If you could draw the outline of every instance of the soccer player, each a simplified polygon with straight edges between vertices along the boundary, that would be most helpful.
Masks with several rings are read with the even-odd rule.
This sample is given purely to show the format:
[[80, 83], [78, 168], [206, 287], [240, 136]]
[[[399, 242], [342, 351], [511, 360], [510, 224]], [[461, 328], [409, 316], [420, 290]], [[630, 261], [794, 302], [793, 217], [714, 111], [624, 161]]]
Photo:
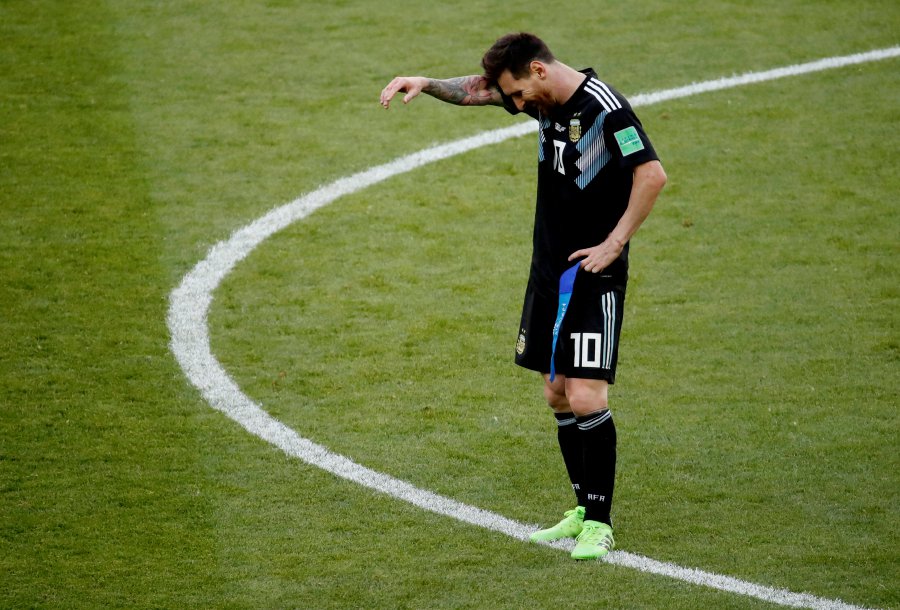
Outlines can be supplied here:
[[398, 92], [406, 104], [422, 92], [455, 105], [500, 105], [513, 114], [524, 112], [538, 121], [538, 178], [531, 267], [516, 348], [516, 364], [541, 373], [544, 395], [556, 417], [560, 450], [578, 503], [557, 525], [531, 534], [535, 542], [576, 538], [572, 558], [595, 559], [605, 556], [614, 546], [611, 516], [616, 460], [616, 432], [608, 402], [608, 385], [614, 384], [628, 269], [629, 240], [648, 216], [667, 178], [651, 143], [627, 100], [589, 69], [578, 71], [557, 60], [543, 41], [530, 33], [514, 33], [499, 38], [482, 58], [483, 74], [440, 80], [423, 77], [395, 77], [382, 91], [380, 101], [385, 109]]

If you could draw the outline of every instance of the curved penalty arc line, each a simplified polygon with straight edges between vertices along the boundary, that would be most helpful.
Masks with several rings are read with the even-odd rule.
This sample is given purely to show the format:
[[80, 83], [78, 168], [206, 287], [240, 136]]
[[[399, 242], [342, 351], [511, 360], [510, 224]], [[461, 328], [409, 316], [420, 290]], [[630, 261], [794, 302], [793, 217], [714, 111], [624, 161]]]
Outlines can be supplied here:
[[[537, 123], [528, 121], [426, 149], [335, 181], [276, 208], [235, 232], [227, 239], [214, 245], [171, 293], [167, 321], [171, 337], [170, 348], [189, 381], [198, 388], [209, 405], [227, 416], [252, 434], [279, 448], [287, 454], [342, 478], [389, 495], [426, 510], [526, 541], [535, 527], [428, 491], [361, 465], [305, 438], [266, 412], [246, 395], [222, 367], [211, 351], [207, 318], [214, 291], [235, 266], [271, 235], [342, 197], [359, 191], [392, 177], [465, 152], [535, 132]], [[791, 607], [854, 610], [858, 607], [843, 602], [756, 584], [735, 578], [662, 562], [624, 551], [612, 551], [605, 560], [610, 563]], [[632, 106], [637, 107], [719, 90], [900, 56], [900, 46], [888, 48], [698, 83], [678, 88], [631, 96]], [[570, 550], [572, 545], [570, 541], [549, 544], [558, 549]]]

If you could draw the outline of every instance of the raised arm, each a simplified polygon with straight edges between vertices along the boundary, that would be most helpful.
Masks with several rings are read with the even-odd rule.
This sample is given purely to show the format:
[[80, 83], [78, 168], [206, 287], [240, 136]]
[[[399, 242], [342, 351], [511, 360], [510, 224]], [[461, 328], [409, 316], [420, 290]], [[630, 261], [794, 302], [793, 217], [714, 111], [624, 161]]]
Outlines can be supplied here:
[[502, 106], [503, 102], [499, 90], [495, 85], [491, 85], [483, 75], [472, 75], [441, 80], [418, 76], [408, 77], [396, 77], [381, 91], [380, 102], [384, 108], [388, 109], [391, 101], [397, 92], [404, 92], [403, 103], [407, 104], [422, 92], [443, 101], [458, 105], [469, 105], [473, 106], [494, 105]]

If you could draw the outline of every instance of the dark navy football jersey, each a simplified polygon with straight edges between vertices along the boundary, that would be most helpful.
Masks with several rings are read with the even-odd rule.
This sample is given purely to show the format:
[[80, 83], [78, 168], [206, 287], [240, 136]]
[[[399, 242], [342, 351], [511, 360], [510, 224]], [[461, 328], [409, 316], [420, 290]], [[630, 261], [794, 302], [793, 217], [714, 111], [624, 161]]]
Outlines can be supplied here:
[[[538, 180], [533, 242], [532, 277], [548, 288], [556, 285], [561, 274], [572, 264], [567, 258], [575, 251], [602, 244], [626, 210], [632, 186], [634, 167], [659, 158], [626, 98], [599, 79], [591, 69], [584, 71], [586, 78], [569, 100], [546, 114], [526, 109], [527, 113], [539, 122], [538, 143]], [[622, 285], [627, 281], [628, 251], [627, 245], [618, 260], [596, 277], [593, 281]], [[518, 112], [511, 99], [504, 97], [505, 107], [512, 113]]]

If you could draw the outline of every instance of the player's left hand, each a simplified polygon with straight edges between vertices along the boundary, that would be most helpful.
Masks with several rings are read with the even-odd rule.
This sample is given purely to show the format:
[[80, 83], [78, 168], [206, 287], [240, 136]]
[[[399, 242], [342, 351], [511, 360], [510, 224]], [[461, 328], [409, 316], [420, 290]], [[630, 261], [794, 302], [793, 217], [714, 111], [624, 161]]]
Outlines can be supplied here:
[[593, 247], [579, 250], [573, 253], [569, 257], [569, 261], [584, 257], [580, 262], [582, 270], [593, 273], [598, 273], [602, 271], [614, 262], [619, 257], [625, 245], [620, 243], [610, 235], [603, 243]]

